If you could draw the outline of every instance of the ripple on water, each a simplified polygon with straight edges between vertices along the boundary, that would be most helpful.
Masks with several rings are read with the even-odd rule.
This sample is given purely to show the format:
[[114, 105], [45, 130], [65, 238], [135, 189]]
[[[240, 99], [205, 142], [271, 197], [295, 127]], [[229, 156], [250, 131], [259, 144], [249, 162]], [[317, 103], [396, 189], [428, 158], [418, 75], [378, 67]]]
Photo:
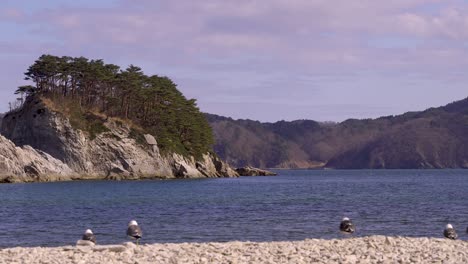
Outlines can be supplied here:
[[377, 235], [390, 235], [442, 237], [442, 230], [448, 221], [457, 228], [461, 239], [466, 239], [468, 203], [466, 193], [468, 189], [468, 170], [404, 170], [360, 171], [280, 170], [278, 177], [243, 177], [236, 179], [215, 179], [160, 181], [134, 181], [106, 182], [102, 181], [0, 185], [2, 229], [9, 232], [0, 232], [0, 247], [23, 246], [53, 246], [74, 244], [85, 229], [92, 228], [100, 244], [114, 244], [126, 241], [125, 230], [129, 219], [136, 219], [143, 228], [144, 234], [143, 243], [168, 242], [193, 242], [245, 240], [257, 241], [300, 240], [307, 238], [342, 238], [341, 234], [337, 232], [339, 220], [345, 215], [351, 218], [357, 227], [356, 236]]

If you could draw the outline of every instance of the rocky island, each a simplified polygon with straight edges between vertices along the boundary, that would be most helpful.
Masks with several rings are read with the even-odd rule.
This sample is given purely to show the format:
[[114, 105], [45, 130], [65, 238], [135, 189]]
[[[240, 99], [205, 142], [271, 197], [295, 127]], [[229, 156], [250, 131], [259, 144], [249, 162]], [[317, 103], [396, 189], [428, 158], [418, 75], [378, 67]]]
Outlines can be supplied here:
[[252, 167], [250, 166], [245, 166], [247, 167], [237, 168], [236, 171], [240, 176], [275, 176], [278, 174], [270, 171]]
[[120, 70], [118, 66], [106, 64], [101, 60], [90, 60], [82, 58], [59, 57], [44, 54], [26, 71], [26, 78], [32, 80], [35, 85], [21, 86], [17, 91], [24, 100], [22, 104], [5, 115], [1, 120], [0, 151], [0, 182], [21, 182], [96, 179], [109, 179], [113, 180], [130, 179], [223, 177], [237, 177], [238, 173], [210, 150], [213, 140], [210, 127], [193, 100], [186, 99], [176, 88], [175, 84], [167, 77], [147, 76], [137, 66], [131, 66], [125, 70]]

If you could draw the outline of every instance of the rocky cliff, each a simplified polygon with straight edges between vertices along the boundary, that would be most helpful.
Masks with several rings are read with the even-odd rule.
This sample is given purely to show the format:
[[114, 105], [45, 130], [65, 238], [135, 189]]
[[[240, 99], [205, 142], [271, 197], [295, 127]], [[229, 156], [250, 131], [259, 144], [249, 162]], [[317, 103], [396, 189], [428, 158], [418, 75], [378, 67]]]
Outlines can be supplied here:
[[[22, 166], [32, 160], [39, 163], [44, 162], [40, 157], [50, 161], [59, 167], [64, 166], [69, 169], [61, 170], [61, 177], [57, 177], [53, 166], [49, 169], [38, 169], [36, 174], [43, 180], [92, 179], [134, 179], [157, 178], [190, 178], [213, 177], [234, 177], [239, 176], [230, 166], [212, 154], [206, 152], [200, 160], [176, 154], [161, 154], [154, 136], [147, 134], [140, 134], [130, 124], [109, 118], [101, 117], [97, 115], [86, 117], [98, 119], [100, 127], [99, 132], [91, 134], [86, 131], [74, 128], [67, 116], [58, 111], [38, 97], [29, 97], [21, 109], [5, 115], [1, 128], [1, 133], [15, 144], [23, 148], [16, 148], [9, 141], [5, 141], [9, 149], [14, 148], [17, 152], [0, 152], [0, 159], [9, 160], [11, 155], [18, 156], [17, 166], [13, 169], [5, 170], [2, 177], [17, 175], [14, 181], [24, 181], [26, 173], [20, 172]], [[24, 152], [31, 153], [30, 159], [22, 160], [24, 155], [14, 154]]]
[[0, 182], [23, 182], [46, 181], [67, 180], [71, 180], [74, 175], [73, 171], [65, 164], [44, 152], [36, 150], [29, 146], [19, 147], [15, 146], [11, 141], [0, 135]]
[[234, 120], [229, 118], [212, 115], [207, 115], [216, 139], [215, 151], [221, 158], [238, 167], [250, 165], [250, 166], [271, 168], [314, 168], [319, 167], [349, 169], [363, 169], [367, 168], [386, 169], [455, 168], [468, 168], [468, 98], [440, 107], [418, 112], [409, 112], [401, 115], [362, 120], [350, 119], [340, 123], [321, 123], [310, 120], [301, 120], [289, 122], [264, 123], [250, 120]]

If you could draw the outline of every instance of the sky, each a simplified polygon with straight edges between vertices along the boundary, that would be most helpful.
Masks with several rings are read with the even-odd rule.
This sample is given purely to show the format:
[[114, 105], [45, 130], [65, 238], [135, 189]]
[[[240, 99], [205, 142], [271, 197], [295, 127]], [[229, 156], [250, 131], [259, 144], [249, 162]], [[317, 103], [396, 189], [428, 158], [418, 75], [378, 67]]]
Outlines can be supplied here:
[[310, 119], [321, 121], [342, 121], [348, 118], [372, 118], [439, 106], [468, 97], [468, 1], [460, 0], [359, 0], [206, 0], [202, 1], [184, 0], [0, 0], [0, 113], [8, 110], [8, 101], [13, 101], [15, 88], [25, 84], [23, 73], [41, 54], [77, 56], [99, 59], [125, 67], [131, 64], [140, 66], [146, 74], [166, 75], [178, 83], [178, 88], [189, 98], [196, 98], [201, 111], [237, 118], [246, 118], [263, 121]]

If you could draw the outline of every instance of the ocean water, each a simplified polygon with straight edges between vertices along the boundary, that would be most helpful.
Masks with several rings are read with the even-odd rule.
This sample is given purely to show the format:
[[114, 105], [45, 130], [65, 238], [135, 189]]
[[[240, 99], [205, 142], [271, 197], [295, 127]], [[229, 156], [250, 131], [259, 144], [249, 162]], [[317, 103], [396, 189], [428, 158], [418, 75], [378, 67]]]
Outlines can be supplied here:
[[468, 170], [280, 170], [277, 177], [245, 177], [230, 179], [215, 179], [148, 181], [91, 181], [50, 183], [8, 184], [0, 185], [0, 247], [27, 246], [49, 246], [72, 245], [80, 238], [85, 229], [91, 228], [96, 235], [99, 244], [115, 244], [127, 241], [125, 234], [128, 221], [135, 218], [143, 229], [142, 243], [228, 241], [265, 241], [298, 240], [309, 238], [339, 238], [344, 236], [338, 232], [339, 222], [344, 215], [352, 219], [357, 229], [355, 236], [380, 235], [441, 237], [445, 224], [450, 223], [456, 228], [461, 239], [467, 240], [468, 214]]

